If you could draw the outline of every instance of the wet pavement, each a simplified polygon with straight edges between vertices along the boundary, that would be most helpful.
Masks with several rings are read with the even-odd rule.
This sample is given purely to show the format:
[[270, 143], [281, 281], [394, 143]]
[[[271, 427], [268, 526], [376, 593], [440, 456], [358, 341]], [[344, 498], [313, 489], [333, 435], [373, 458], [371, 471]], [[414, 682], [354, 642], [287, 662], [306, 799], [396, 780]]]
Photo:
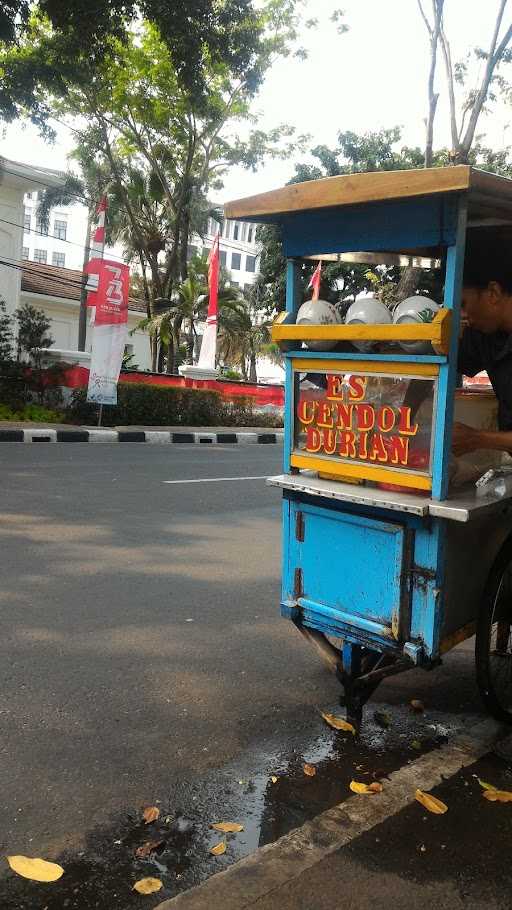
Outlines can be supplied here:
[[[324, 811], [352, 796], [349, 786], [351, 779], [366, 782], [385, 779], [388, 774], [428, 751], [435, 749], [478, 721], [476, 716], [457, 717], [429, 710], [418, 715], [407, 704], [402, 706], [373, 703], [366, 711], [364, 723], [357, 735], [333, 731], [318, 717], [315, 733], [305, 741], [302, 730], [287, 738], [286, 749], [278, 742], [269, 742], [243, 755], [238, 761], [200, 777], [170, 781], [168, 792], [155, 802], [160, 810], [159, 820], [146, 825], [142, 818], [142, 807], [134, 807], [112, 819], [110, 824], [90, 830], [80, 851], [65, 851], [56, 858], [66, 871], [59, 882], [47, 886], [26, 881], [11, 873], [0, 881], [0, 905], [3, 910], [90, 910], [107, 907], [114, 910], [140, 906], [141, 897], [131, 889], [136, 880], [149, 876], [161, 879], [163, 890], [144, 898], [145, 907], [155, 907], [159, 902], [193, 886], [258, 848], [275, 840]], [[244, 825], [242, 833], [221, 835], [210, 827], [212, 822], [234, 821]], [[220, 857], [211, 856], [209, 850], [224, 839], [227, 851]], [[316, 773], [311, 777], [304, 773], [305, 762], [314, 766]], [[146, 858], [136, 855], [140, 848], [150, 850]], [[324, 709], [341, 713], [334, 704]]]

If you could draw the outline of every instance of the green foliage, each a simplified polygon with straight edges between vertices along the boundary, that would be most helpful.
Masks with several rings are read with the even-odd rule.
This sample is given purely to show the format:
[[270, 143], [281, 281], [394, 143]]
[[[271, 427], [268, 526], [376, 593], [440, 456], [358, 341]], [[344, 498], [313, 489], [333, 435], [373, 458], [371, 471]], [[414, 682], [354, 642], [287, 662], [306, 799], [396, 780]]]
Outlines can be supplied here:
[[17, 344], [18, 348], [18, 360], [22, 352], [26, 354], [30, 364], [37, 369], [41, 369], [41, 349], [49, 347], [54, 343], [54, 339], [49, 333], [51, 322], [43, 311], [29, 304], [24, 304], [16, 310], [15, 316], [18, 326]]
[[[85, 84], [92, 85], [95, 71], [106, 57], [115, 55], [119, 44], [125, 44], [144, 18], [153, 24], [173, 61], [176, 75], [184, 91], [199, 105], [207, 93], [211, 70], [224, 66], [237, 78], [249, 79], [256, 89], [264, 73], [260, 58], [270, 53], [272, 45], [267, 35], [269, 22], [276, 19], [278, 10], [291, 28], [295, 28], [294, 2], [269, 3], [267, 11], [249, 0], [225, 0], [221, 3], [213, 3], [209, 0], [97, 0], [91, 5], [79, 0], [6, 0], [0, 8], [0, 41], [15, 48], [21, 48], [23, 53], [6, 57], [0, 95], [0, 112], [5, 119], [12, 120], [28, 112], [34, 122], [51, 133], [48, 121], [49, 109], [43, 97], [58, 93], [73, 73]], [[44, 55], [31, 53], [30, 40], [34, 23], [38, 20], [44, 22]]]
[[62, 422], [63, 418], [62, 414], [33, 403], [26, 405], [20, 409], [16, 410], [5, 404], [0, 403], [0, 421], [14, 421], [23, 422], [27, 421], [43, 423], [58, 423]]
[[[107, 426], [139, 425], [144, 426], [227, 426], [258, 425], [264, 418], [255, 412], [253, 400], [248, 397], [240, 398], [231, 402], [224, 400], [219, 392], [160, 386], [156, 385], [120, 382], [118, 386], [118, 405], [103, 409], [103, 423]], [[89, 425], [97, 421], [97, 406], [86, 401], [86, 389], [76, 389], [73, 394], [67, 413], [67, 419], [73, 422]]]

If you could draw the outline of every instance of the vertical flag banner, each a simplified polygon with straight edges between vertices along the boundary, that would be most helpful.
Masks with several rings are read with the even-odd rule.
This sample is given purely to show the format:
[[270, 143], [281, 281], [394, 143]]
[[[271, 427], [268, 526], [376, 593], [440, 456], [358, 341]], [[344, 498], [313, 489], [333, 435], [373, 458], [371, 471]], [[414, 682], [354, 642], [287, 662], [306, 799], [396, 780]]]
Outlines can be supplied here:
[[117, 384], [122, 363], [127, 334], [128, 299], [129, 285], [129, 267], [124, 264], [106, 259], [90, 261], [87, 272], [98, 276], [97, 290], [89, 294], [88, 304], [95, 307], [95, 316], [87, 400], [97, 403], [115, 405], [117, 401]]
[[320, 260], [317, 267], [314, 272], [312, 276], [308, 285], [308, 289], [313, 288], [312, 300], [315, 301], [319, 299], [321, 277], [322, 265], [322, 261]]
[[[107, 196], [103, 196], [98, 203], [96, 210], [95, 226], [90, 243], [91, 258], [89, 262], [94, 262], [103, 258], [105, 244], [107, 200]], [[96, 272], [87, 270], [89, 275], [87, 286], [88, 291], [95, 291], [97, 288], [97, 283]], [[91, 312], [90, 325], [94, 325], [95, 319], [94, 308]], [[94, 307], [95, 303], [91, 302], [88, 294], [87, 306]]]
[[208, 260], [209, 268], [208, 276], [209, 296], [209, 302], [205, 329], [202, 340], [198, 366], [204, 369], [208, 369], [215, 370], [218, 315], [219, 253], [219, 233], [217, 233], [212, 246]]

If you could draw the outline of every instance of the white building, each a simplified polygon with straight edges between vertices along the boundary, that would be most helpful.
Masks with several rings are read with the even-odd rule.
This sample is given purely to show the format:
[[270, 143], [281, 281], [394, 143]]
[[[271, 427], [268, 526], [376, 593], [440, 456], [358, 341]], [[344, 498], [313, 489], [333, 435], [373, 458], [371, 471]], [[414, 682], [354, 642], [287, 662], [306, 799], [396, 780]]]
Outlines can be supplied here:
[[39, 194], [37, 190], [29, 190], [24, 196], [23, 217], [24, 228], [22, 252], [22, 260], [64, 268], [82, 269], [87, 227], [87, 209], [79, 204], [71, 206], [61, 206], [52, 210], [48, 226], [44, 229], [37, 217]]

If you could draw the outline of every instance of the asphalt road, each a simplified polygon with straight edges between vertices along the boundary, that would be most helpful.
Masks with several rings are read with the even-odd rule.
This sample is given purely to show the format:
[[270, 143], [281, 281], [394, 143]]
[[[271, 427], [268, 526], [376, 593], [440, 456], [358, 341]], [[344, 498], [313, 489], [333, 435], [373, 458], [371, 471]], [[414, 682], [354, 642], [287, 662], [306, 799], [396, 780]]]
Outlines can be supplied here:
[[[476, 691], [470, 644], [456, 649], [436, 672], [412, 671], [383, 684], [374, 698], [393, 716], [392, 731], [381, 731], [370, 718], [361, 742], [332, 750], [332, 739], [319, 718], [319, 710], [336, 704], [339, 686], [292, 627], [279, 617], [280, 535], [280, 495], [261, 479], [280, 470], [281, 449], [277, 446], [197, 446], [4, 444], [0, 449], [2, 488], [0, 523], [2, 574], [0, 625], [0, 852], [57, 857], [64, 851], [107, 853], [145, 805], [157, 804], [179, 816], [244, 814], [247, 831], [238, 856], [276, 837], [340, 799], [340, 760], [346, 762], [344, 789], [362, 759], [367, 774], [396, 768], [415, 757], [418, 736], [427, 751], [460, 727], [468, 729], [482, 713]], [[186, 847], [171, 890], [212, 872], [206, 864], [187, 869], [205, 846], [204, 839]], [[269, 813], [266, 785], [270, 771], [279, 767], [292, 783]], [[302, 788], [302, 760], [323, 762], [324, 776], [305, 797]], [[62, 897], [56, 905], [2, 893], [4, 907], [64, 907]], [[426, 717], [411, 716], [406, 706], [413, 696], [426, 702]], [[127, 899], [118, 904], [106, 890], [104, 907], [128, 907]], [[99, 904], [70, 900], [66, 906], [89, 908]]]

